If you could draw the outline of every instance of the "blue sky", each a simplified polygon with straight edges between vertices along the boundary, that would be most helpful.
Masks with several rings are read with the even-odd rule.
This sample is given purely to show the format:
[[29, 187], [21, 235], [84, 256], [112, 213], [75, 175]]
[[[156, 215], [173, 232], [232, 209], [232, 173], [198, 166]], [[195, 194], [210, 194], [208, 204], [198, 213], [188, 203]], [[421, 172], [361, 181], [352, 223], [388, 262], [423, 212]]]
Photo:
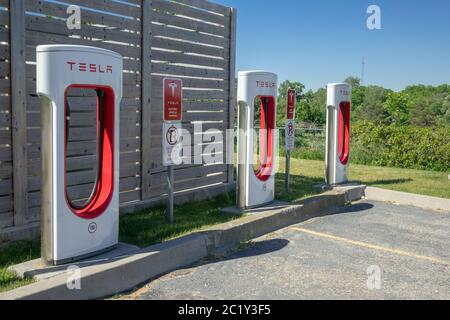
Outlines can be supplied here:
[[[238, 9], [238, 33], [237, 70], [264, 69], [278, 73], [281, 80], [288, 79], [304, 83], [308, 89], [316, 89], [325, 85], [329, 82], [341, 81], [351, 75], [360, 77], [362, 57], [366, 62], [364, 84], [369, 85], [374, 84], [397, 90], [403, 89], [407, 85], [420, 83], [434, 85], [450, 82], [450, 0], [276, 0], [213, 0]], [[367, 30], [366, 21], [369, 16], [366, 12], [367, 7], [372, 4], [378, 5], [381, 9], [382, 30]]]

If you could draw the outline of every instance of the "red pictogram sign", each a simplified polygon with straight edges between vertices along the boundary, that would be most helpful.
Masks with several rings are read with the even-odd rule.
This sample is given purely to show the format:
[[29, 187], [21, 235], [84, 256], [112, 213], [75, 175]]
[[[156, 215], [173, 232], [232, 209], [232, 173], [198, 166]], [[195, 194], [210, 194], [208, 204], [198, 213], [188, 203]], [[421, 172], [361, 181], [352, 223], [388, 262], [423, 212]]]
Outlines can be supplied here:
[[287, 120], [293, 120], [295, 119], [295, 115], [296, 97], [296, 91], [292, 89], [289, 89], [287, 95], [287, 105], [286, 112], [287, 110], [286, 116]]
[[164, 121], [182, 121], [182, 79], [176, 79], [166, 78], [162, 81], [164, 82], [163, 86], [164, 90], [163, 89], [164, 103]]

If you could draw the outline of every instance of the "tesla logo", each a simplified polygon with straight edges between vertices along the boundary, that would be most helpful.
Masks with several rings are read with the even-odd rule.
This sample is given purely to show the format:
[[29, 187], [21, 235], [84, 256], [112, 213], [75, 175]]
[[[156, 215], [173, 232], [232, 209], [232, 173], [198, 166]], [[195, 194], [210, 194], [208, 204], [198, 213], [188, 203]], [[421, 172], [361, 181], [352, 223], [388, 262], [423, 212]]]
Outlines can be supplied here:
[[292, 101], [295, 94], [293, 91], [290, 91], [289, 93], [289, 97]]
[[167, 86], [169, 86], [170, 89], [171, 87], [172, 93], [172, 97], [176, 96], [175, 95], [175, 89], [179, 88], [178, 87], [178, 85], [174, 82], [172, 83], [171, 83]]
[[262, 88], [273, 88], [275, 87], [275, 83], [274, 82], [262, 81], [256, 81], [256, 86]]
[[74, 71], [78, 70], [80, 72], [101, 73], [113, 74], [113, 67], [110, 65], [104, 66], [104, 65], [88, 63], [68, 61], [67, 63], [70, 71]]

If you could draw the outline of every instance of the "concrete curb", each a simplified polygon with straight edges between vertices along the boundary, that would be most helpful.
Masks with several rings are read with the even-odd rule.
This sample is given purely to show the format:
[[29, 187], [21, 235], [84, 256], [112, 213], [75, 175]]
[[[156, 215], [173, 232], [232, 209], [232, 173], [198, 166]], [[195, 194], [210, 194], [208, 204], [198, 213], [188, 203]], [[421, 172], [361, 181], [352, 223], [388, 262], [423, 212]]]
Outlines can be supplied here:
[[370, 200], [388, 202], [400, 205], [406, 205], [418, 207], [424, 209], [428, 209], [437, 211], [450, 212], [450, 199], [445, 199], [436, 197], [426, 196], [402, 192], [395, 191], [373, 187], [367, 187], [365, 191], [365, 197]]
[[67, 284], [69, 273], [62, 274], [22, 287], [0, 294], [0, 299], [94, 299], [112, 295], [132, 289], [141, 284], [156, 277], [177, 269], [190, 265], [215, 252], [230, 248], [240, 243], [312, 218], [322, 216], [324, 210], [333, 207], [343, 206], [352, 201], [359, 200], [364, 193], [365, 186], [352, 186], [350, 187], [338, 188], [319, 196], [288, 206], [284, 209], [244, 217], [235, 221], [216, 226], [210, 229], [141, 250], [128, 256], [121, 257], [94, 265], [81, 267], [81, 290], [68, 290]]
[[19, 300], [79, 300], [94, 299], [112, 295], [131, 289], [140, 284], [159, 275], [193, 263], [205, 257], [207, 254], [204, 236], [199, 235], [192, 235], [145, 249], [132, 255], [115, 259], [106, 263], [84, 267], [81, 268], [81, 290], [68, 290], [67, 284], [69, 273], [65, 273], [10, 291], [0, 294], [0, 300]]

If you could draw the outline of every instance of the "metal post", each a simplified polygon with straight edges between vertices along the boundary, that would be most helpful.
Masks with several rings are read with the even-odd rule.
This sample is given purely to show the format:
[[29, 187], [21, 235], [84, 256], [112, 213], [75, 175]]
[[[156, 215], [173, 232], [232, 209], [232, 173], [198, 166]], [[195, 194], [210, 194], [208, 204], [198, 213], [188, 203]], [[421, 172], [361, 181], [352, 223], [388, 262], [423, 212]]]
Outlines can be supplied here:
[[290, 151], [286, 151], [286, 160], [285, 177], [285, 192], [288, 193], [289, 193], [290, 181]]
[[168, 182], [169, 186], [168, 199], [167, 218], [169, 223], [172, 224], [174, 223], [174, 181], [173, 166], [169, 166], [168, 169]]

